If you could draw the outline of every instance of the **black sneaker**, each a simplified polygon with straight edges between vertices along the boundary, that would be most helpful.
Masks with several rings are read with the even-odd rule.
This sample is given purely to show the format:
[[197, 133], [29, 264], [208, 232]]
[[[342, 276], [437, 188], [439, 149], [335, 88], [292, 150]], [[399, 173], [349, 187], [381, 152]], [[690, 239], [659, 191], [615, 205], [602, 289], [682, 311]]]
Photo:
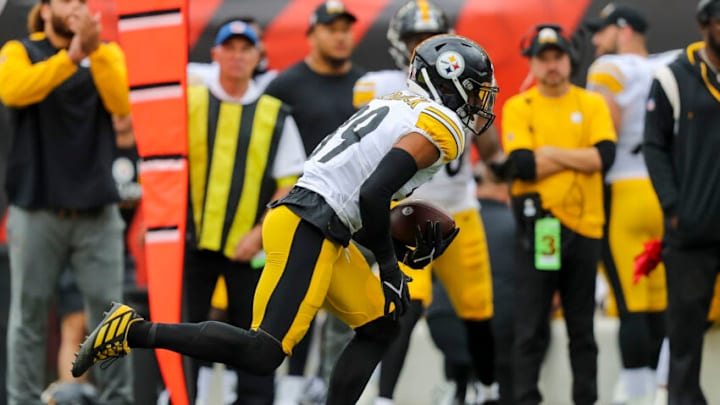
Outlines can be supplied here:
[[[80, 346], [80, 349], [72, 366], [72, 375], [77, 378], [82, 375], [97, 362], [102, 361], [120, 358], [131, 352], [127, 342], [127, 336], [130, 326], [134, 323], [143, 319], [135, 310], [128, 306], [123, 304], [114, 302], [110, 310], [104, 313], [104, 317], [101, 322], [85, 340]], [[111, 362], [105, 363], [109, 365]]]

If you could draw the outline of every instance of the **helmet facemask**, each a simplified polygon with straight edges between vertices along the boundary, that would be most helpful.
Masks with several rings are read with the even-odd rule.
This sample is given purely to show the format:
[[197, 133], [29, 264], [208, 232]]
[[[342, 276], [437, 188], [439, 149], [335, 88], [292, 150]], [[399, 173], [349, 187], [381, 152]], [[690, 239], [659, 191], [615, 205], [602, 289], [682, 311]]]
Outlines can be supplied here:
[[495, 118], [493, 111], [496, 95], [499, 89], [491, 83], [479, 83], [469, 78], [463, 80], [462, 87], [468, 90], [462, 92], [461, 97], [466, 98], [465, 102], [456, 112], [465, 126], [476, 135], [484, 133], [492, 124]]
[[494, 78], [492, 82], [481, 83], [471, 78], [463, 78], [453, 77], [448, 81], [440, 81], [435, 86], [426, 68], [422, 68], [417, 73], [419, 83], [426, 87], [430, 94], [431, 98], [452, 110], [456, 113], [465, 127], [476, 135], [480, 135], [491, 126], [495, 118], [493, 111], [496, 95], [500, 88], [494, 85]]

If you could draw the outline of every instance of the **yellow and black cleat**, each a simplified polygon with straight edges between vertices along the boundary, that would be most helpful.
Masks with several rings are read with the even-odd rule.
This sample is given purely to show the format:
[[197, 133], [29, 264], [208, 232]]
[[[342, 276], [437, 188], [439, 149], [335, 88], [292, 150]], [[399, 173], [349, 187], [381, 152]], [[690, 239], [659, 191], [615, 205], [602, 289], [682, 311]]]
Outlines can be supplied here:
[[144, 319], [135, 311], [129, 306], [114, 302], [109, 311], [105, 313], [102, 321], [85, 340], [80, 346], [80, 349], [72, 366], [72, 375], [77, 378], [83, 374], [92, 366], [97, 362], [122, 357], [130, 353], [130, 348], [127, 342], [127, 335], [131, 324]]

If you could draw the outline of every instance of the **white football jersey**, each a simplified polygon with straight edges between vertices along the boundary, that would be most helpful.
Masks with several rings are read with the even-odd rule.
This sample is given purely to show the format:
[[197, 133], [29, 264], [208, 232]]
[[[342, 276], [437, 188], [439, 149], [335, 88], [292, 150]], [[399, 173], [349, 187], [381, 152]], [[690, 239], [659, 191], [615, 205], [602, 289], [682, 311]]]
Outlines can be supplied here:
[[642, 143], [647, 100], [655, 71], [660, 67], [668, 64], [677, 57], [678, 51], [670, 51], [645, 57], [637, 54], [613, 54], [600, 56], [591, 66], [588, 73], [587, 88], [590, 90], [608, 92], [612, 94], [621, 111], [621, 126], [618, 130], [618, 137], [615, 161], [606, 176], [606, 181], [611, 183], [615, 180], [648, 176], [647, 170], [642, 153], [639, 148]]
[[[465, 152], [457, 159], [449, 163], [435, 174], [430, 181], [418, 188], [410, 198], [426, 200], [439, 206], [451, 213], [456, 213], [471, 209], [477, 209], [479, 205], [476, 195], [476, 184], [474, 180], [472, 166], [469, 156]], [[359, 108], [371, 100], [406, 88], [407, 74], [400, 70], [383, 70], [374, 72], [368, 72], [357, 81], [354, 87], [354, 107]], [[466, 142], [471, 140], [473, 134], [467, 133]]]
[[359, 110], [319, 144], [305, 163], [302, 176], [296, 185], [319, 193], [353, 234], [362, 227], [359, 205], [359, 190], [383, 158], [402, 137], [410, 133], [419, 133], [435, 144], [440, 152], [440, 158], [429, 167], [420, 170], [395, 193], [393, 199], [401, 199], [406, 197], [422, 184], [426, 182], [446, 163], [458, 158], [464, 151], [464, 140], [461, 122], [455, 113], [438, 103], [409, 91], [402, 91], [374, 100]]

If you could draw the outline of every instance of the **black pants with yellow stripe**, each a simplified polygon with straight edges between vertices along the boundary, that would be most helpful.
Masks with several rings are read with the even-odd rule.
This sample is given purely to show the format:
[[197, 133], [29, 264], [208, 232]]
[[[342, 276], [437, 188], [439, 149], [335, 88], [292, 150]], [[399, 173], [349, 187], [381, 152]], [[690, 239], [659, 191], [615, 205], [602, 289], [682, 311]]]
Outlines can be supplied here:
[[148, 322], [135, 323], [127, 336], [130, 347], [164, 348], [206, 361], [221, 362], [255, 374], [269, 374], [275, 370], [307, 332], [311, 321], [320, 308], [325, 308], [354, 329], [356, 333], [337, 361], [330, 383], [327, 404], [352, 404], [357, 401], [370, 376], [397, 333], [397, 323], [384, 315], [384, 297], [380, 282], [359, 250], [351, 244], [346, 248], [327, 239], [321, 230], [302, 219], [285, 206], [279, 206], [268, 212], [263, 225], [263, 244], [266, 255], [266, 265], [256, 289], [253, 306], [253, 321], [250, 331], [217, 322], [203, 322], [195, 324], [155, 324]]
[[666, 282], [665, 269], [661, 262], [652, 273], [636, 282], [634, 280], [634, 258], [643, 251], [643, 242], [661, 238], [663, 233], [663, 218], [660, 205], [649, 178], [618, 179], [610, 185], [606, 185], [604, 189], [606, 221], [602, 255], [605, 274], [612, 289], [611, 299], [608, 306], [610, 314], [617, 313], [620, 319], [618, 338], [623, 367], [627, 369], [648, 368], [655, 369], [663, 339], [665, 335]]

